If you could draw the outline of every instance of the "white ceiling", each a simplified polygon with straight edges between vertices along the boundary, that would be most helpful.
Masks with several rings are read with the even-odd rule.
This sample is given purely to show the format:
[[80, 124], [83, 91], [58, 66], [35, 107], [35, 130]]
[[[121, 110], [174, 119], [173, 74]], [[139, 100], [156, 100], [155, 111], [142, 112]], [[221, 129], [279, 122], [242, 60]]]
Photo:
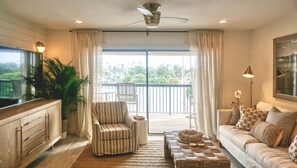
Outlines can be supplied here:
[[[143, 17], [136, 8], [147, 2], [157, 2], [161, 4], [161, 16], [166, 17], [184, 17], [189, 19], [189, 22], [185, 24], [170, 23], [162, 22], [162, 18], [158, 29], [175, 30], [204, 29], [247, 30], [256, 28], [297, 12], [297, 0], [152, 0], [64, 0], [0, 0], [0, 10], [4, 11], [8, 13], [30, 21], [37, 24], [46, 29], [61, 29], [84, 28], [119, 29], [146, 29], [144, 23], [140, 23], [129, 27], [125, 27], [127, 24], [138, 21], [143, 19]], [[219, 24], [218, 21], [226, 18], [231, 21], [226, 24]], [[75, 19], [81, 19], [84, 23], [79, 25], [72, 22]]]

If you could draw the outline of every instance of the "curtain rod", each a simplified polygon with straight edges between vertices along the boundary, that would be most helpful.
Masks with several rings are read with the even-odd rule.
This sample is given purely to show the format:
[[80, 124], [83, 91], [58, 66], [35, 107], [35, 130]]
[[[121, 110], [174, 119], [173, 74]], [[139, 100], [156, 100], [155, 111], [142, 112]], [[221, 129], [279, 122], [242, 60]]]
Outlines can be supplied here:
[[[177, 31], [178, 30], [174, 31], [167, 31], [163, 30], [165, 31], [159, 30], [154, 31], [148, 30], [102, 30], [102, 32], [144, 32], [149, 33], [147, 32], [151, 33], [153, 32], [154, 34], [154, 32], [158, 33], [162, 32], [160, 33], [187, 33], [190, 31], [183, 31], [185, 30]], [[101, 29], [73, 29], [73, 30], [71, 29], [68, 31], [71, 32], [74, 30], [99, 30]]]
[[70, 29], [69, 32], [72, 32], [74, 30], [102, 30], [102, 32], [144, 32], [149, 33], [147, 32], [166, 33], [187, 33], [191, 31], [223, 31], [225, 30], [219, 29], [201, 29], [185, 30], [171, 30], [173, 31], [167, 30], [154, 30], [156, 31], [152, 30], [110, 30], [94, 29]]

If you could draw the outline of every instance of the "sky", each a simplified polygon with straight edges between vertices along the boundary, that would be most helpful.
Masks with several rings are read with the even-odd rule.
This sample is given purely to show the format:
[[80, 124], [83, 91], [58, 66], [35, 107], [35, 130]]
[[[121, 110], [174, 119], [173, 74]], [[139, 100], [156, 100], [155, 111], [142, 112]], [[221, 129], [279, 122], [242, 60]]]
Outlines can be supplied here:
[[[122, 53], [112, 54], [106, 54], [106, 56], [103, 52], [103, 66], [106, 66], [107, 64], [113, 66], [121, 64], [126, 64], [134, 62], [135, 63], [139, 63], [143, 66], [145, 67], [146, 63], [145, 64], [146, 58], [144, 53], [142, 53], [131, 55], [119, 55]], [[182, 66], [182, 62], [184, 64], [185, 68], [190, 68], [190, 60], [189, 56], [171, 55], [164, 55], [166, 54], [158, 55], [158, 52], [157, 54], [153, 54], [149, 55], [148, 59], [149, 65], [150, 66], [156, 67], [162, 63], [174, 65], [178, 65]], [[184, 58], [184, 62], [183, 60]]]
[[18, 52], [4, 52], [0, 51], [0, 63], [4, 63], [13, 62], [19, 64], [20, 64], [20, 53]]

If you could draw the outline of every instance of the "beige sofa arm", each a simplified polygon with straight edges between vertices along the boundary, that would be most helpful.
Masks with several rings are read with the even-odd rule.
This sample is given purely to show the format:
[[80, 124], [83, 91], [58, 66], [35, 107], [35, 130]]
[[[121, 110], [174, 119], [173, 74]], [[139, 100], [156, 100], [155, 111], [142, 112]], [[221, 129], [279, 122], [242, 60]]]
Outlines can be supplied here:
[[217, 123], [218, 127], [220, 125], [224, 125], [228, 124], [231, 118], [232, 114], [232, 109], [218, 109], [217, 112], [218, 117], [217, 118]]

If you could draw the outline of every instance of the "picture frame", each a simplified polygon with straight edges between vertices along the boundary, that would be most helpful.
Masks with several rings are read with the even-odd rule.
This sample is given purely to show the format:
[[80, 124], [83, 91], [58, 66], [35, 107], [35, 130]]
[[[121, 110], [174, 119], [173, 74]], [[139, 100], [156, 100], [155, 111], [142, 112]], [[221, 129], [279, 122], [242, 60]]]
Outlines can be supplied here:
[[293, 101], [297, 102], [297, 33], [273, 39], [273, 97], [286, 100]]

